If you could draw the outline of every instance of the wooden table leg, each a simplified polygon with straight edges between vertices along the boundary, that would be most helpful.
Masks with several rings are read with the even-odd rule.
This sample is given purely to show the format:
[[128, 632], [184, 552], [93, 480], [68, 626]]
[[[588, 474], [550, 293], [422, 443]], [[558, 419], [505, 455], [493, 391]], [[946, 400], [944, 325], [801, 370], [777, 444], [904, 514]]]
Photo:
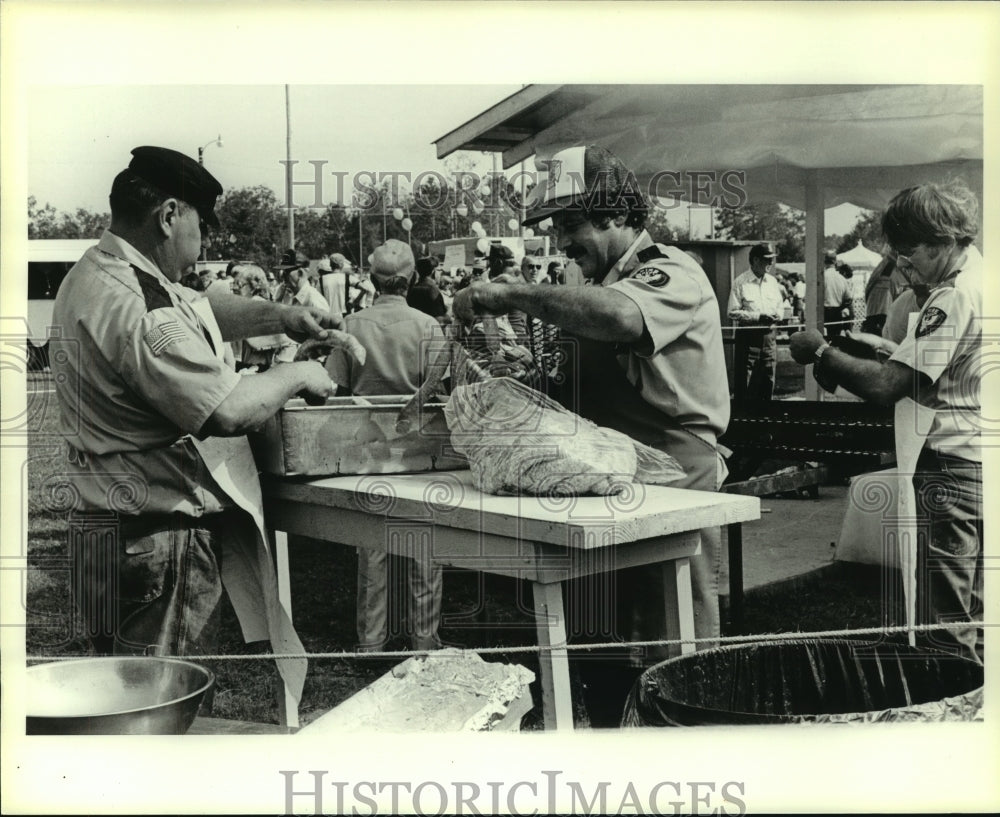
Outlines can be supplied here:
[[[681, 557], [662, 564], [664, 584], [665, 616], [668, 639], [693, 639], [695, 635], [690, 563], [689, 558]], [[696, 645], [690, 641], [680, 645], [680, 654], [694, 653]], [[677, 648], [672, 648], [670, 652], [674, 654]]]
[[729, 564], [729, 624], [730, 634], [739, 634], [743, 631], [744, 601], [742, 532], [741, 522], [727, 525], [728, 554]]
[[573, 730], [573, 718], [568, 659], [566, 645], [566, 631], [561, 582], [550, 583], [532, 582], [538, 644], [542, 647], [553, 647], [553, 649], [541, 649], [539, 656], [544, 723], [546, 729]]
[[[272, 541], [276, 570], [279, 602], [291, 621], [292, 615], [290, 576], [287, 541], [287, 534], [283, 531], [273, 530], [272, 535]], [[279, 718], [279, 723], [284, 726], [294, 728], [299, 727], [298, 709], [294, 696], [290, 694], [283, 680], [279, 680], [278, 700]]]

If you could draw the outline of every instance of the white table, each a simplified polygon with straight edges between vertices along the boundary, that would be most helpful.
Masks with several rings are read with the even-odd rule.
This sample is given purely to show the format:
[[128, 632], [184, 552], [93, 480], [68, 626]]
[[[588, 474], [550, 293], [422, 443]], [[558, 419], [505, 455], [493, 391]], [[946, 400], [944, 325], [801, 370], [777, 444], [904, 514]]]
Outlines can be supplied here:
[[[263, 479], [265, 518], [273, 535], [281, 600], [291, 616], [291, 591], [288, 572], [287, 537], [289, 533], [359, 547], [405, 554], [415, 546], [431, 548], [433, 560], [441, 564], [526, 579], [532, 583], [538, 642], [544, 722], [547, 729], [571, 729], [573, 724], [562, 588], [564, 580], [640, 565], [663, 564], [669, 638], [692, 639], [694, 634], [689, 558], [700, 550], [698, 530], [760, 518], [760, 502], [754, 497], [642, 485], [618, 496], [573, 498], [503, 497], [483, 493], [474, 488], [469, 470], [408, 475], [366, 475], [299, 481], [272, 477]], [[297, 713], [285, 696], [289, 726], [297, 726]], [[693, 652], [694, 644], [684, 644], [682, 652]]]

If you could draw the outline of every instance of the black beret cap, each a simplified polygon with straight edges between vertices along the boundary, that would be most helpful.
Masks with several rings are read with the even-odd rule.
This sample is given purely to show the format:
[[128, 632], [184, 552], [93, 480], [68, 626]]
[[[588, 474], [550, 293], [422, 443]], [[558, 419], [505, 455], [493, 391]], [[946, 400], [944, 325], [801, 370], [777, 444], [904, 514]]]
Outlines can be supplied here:
[[221, 184], [199, 163], [182, 153], [166, 148], [154, 146], [141, 146], [130, 151], [133, 157], [129, 165], [130, 170], [168, 195], [179, 199], [196, 208], [201, 218], [210, 226], [218, 228], [219, 222], [214, 210], [216, 199], [223, 191]]

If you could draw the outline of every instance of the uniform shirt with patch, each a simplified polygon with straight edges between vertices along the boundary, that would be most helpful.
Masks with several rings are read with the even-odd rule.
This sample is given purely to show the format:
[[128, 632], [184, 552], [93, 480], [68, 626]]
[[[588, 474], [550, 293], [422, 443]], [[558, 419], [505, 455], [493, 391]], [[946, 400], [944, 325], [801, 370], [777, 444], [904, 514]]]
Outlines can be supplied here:
[[970, 247], [961, 272], [946, 284], [934, 289], [915, 317], [901, 344], [890, 358], [924, 374], [931, 383], [918, 391], [915, 399], [923, 405], [936, 410], [926, 444], [936, 451], [981, 462], [980, 431], [982, 422], [980, 388], [982, 361], [982, 257], [975, 247]]
[[647, 232], [643, 231], [607, 276], [603, 284], [630, 298], [642, 312], [646, 333], [643, 341], [630, 347], [624, 361], [627, 377], [647, 402], [678, 421], [689, 430], [713, 444], [728, 426], [730, 406], [728, 382], [723, 349], [718, 301], [705, 273], [693, 259], [680, 249], [654, 243]]
[[62, 336], [53, 340], [52, 366], [60, 412], [60, 431], [72, 447], [79, 471], [76, 483], [87, 505], [106, 507], [108, 487], [119, 472], [136, 474], [149, 496], [143, 511], [183, 512], [196, 516], [228, 505], [185, 436], [199, 434], [206, 421], [241, 380], [212, 345], [209, 329], [194, 303], [205, 296], [169, 281], [151, 261], [122, 239], [106, 231], [96, 247], [90, 248], [64, 279], [54, 304], [53, 322]]

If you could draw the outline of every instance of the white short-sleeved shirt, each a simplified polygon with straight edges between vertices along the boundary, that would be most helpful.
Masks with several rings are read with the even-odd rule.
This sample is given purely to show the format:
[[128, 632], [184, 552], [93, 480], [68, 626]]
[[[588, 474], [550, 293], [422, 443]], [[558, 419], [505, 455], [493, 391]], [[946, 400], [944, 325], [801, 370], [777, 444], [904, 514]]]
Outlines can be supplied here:
[[90, 248], [64, 279], [54, 303], [53, 322], [60, 335], [52, 340], [51, 360], [60, 412], [60, 431], [71, 446], [73, 466], [78, 469], [73, 481], [87, 508], [107, 509], [108, 492], [122, 473], [137, 475], [147, 496], [144, 512], [179, 512], [194, 516], [218, 510], [231, 504], [215, 485], [186, 435], [198, 435], [207, 420], [241, 380], [216, 352], [205, 320], [193, 304], [206, 296], [168, 280], [153, 263], [125, 241], [106, 230], [96, 247]]
[[654, 243], [647, 232], [643, 231], [602, 283], [630, 298], [641, 311], [651, 344], [631, 347], [625, 362], [626, 375], [645, 401], [677, 421], [687, 429], [713, 444], [728, 426], [730, 412], [729, 391], [723, 346], [718, 301], [704, 271], [688, 254], [677, 248]]
[[337, 271], [330, 273], [322, 274], [320, 280], [322, 294], [328, 303], [332, 314], [339, 317], [347, 312], [346, 275], [342, 272]]
[[299, 291], [292, 296], [292, 301], [297, 304], [302, 306], [315, 308], [327, 313], [330, 313], [330, 307], [323, 295], [308, 283], [305, 283]]
[[836, 269], [831, 267], [824, 270], [824, 306], [827, 308], [833, 308], [842, 306], [849, 297], [849, 287], [848, 282]]
[[980, 388], [982, 361], [982, 308], [983, 268], [982, 257], [975, 247], [970, 247], [960, 272], [946, 284], [934, 289], [911, 323], [903, 340], [891, 358], [925, 375], [930, 381], [930, 386], [920, 390], [915, 399], [922, 405], [936, 410], [925, 445], [936, 451], [981, 462], [980, 433], [982, 423]]

